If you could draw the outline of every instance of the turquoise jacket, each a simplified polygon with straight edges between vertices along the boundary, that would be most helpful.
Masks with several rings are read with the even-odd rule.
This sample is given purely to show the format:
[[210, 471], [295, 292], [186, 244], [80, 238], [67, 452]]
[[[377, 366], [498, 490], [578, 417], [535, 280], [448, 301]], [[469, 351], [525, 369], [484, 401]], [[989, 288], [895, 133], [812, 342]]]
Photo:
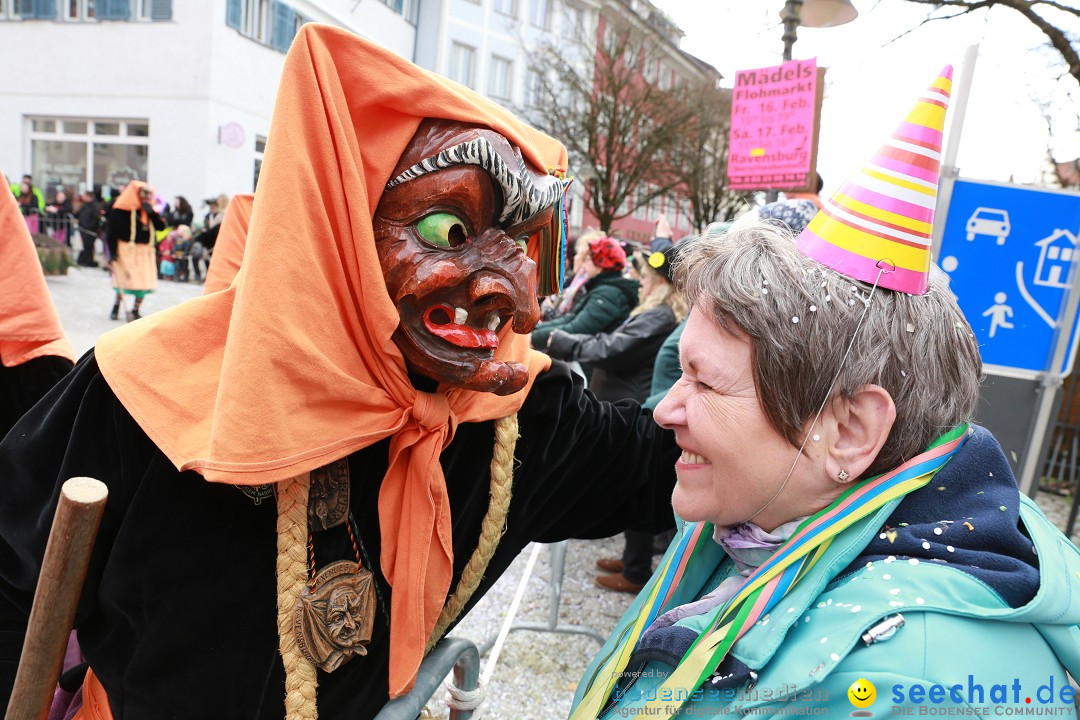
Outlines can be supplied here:
[[[926, 487], [889, 504], [840, 533], [807, 576], [735, 644], [729, 662], [740, 682], [725, 688], [726, 678], [712, 677], [683, 706], [679, 717], [714, 717], [731, 714], [848, 716], [855, 711], [882, 718], [900, 715], [1076, 715], [1066, 671], [1080, 677], [1080, 551], [1050, 523], [1032, 501], [1020, 495], [1000, 448], [987, 431], [979, 429]], [[602, 718], [633, 717], [633, 707], [653, 698], [672, 667], [653, 659]], [[679, 602], [694, 600], [733, 571], [724, 557], [707, 579], [686, 577], [680, 585], [698, 583], [702, 588]], [[859, 680], [871, 682], [877, 694], [865, 709], [854, 706], [847, 692]], [[600, 663], [614, 647], [614, 634], [587, 670], [575, 696], [575, 708]], [[640, 595], [616, 628], [635, 617], [644, 599]], [[679, 621], [697, 633], [703, 616]], [[922, 511], [933, 523], [910, 522]], [[668, 553], [690, 525], [683, 523]]]

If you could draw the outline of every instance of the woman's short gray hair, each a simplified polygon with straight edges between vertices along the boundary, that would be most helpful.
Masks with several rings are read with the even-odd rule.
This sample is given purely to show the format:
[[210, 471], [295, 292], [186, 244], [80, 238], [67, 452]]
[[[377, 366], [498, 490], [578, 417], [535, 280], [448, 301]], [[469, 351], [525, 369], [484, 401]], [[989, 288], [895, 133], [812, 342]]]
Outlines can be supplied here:
[[[932, 267], [929, 292], [920, 297], [878, 288], [869, 303], [872, 285], [845, 277], [799, 252], [789, 232], [771, 223], [757, 223], [719, 235], [706, 235], [688, 242], [675, 263], [674, 280], [694, 309], [707, 312], [726, 331], [740, 330], [750, 337], [753, 369], [760, 404], [769, 423], [797, 448], [803, 443], [805, 431], [829, 392], [849, 398], [862, 386], [875, 383], [890, 393], [898, 413], [889, 437], [867, 474], [874, 474], [896, 466], [925, 449], [935, 437], [973, 417], [978, 398], [981, 363], [977, 343], [950, 290], [944, 272]], [[830, 387], [865, 309], [867, 314], [835, 388]]]

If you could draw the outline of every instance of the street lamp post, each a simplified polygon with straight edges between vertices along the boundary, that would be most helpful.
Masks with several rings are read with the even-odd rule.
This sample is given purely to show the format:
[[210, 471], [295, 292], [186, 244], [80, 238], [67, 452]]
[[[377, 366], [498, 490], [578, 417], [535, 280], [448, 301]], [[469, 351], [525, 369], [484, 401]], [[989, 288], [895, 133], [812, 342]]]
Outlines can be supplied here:
[[[792, 60], [792, 48], [797, 39], [797, 30], [799, 26], [818, 28], [833, 27], [850, 22], [856, 18], [858, 13], [849, 0], [786, 0], [785, 5], [780, 14], [783, 25], [783, 62]], [[778, 190], [768, 190], [766, 196], [766, 202], [774, 202], [778, 197]]]
[[803, 0], [786, 0], [785, 6], [781, 12], [781, 17], [783, 25], [783, 33], [782, 38], [784, 46], [782, 59], [785, 62], [792, 60], [792, 49], [794, 44], [797, 39], [797, 29], [800, 23]]

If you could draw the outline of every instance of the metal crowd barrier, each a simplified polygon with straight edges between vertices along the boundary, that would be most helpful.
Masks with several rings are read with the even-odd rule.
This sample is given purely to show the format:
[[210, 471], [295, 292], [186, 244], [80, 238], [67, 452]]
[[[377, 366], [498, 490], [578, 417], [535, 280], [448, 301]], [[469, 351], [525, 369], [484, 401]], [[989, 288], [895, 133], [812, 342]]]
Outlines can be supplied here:
[[[422, 662], [414, 688], [406, 695], [388, 702], [377, 715], [375, 720], [415, 720], [436, 692], [446, 676], [453, 670], [455, 685], [463, 690], [476, 690], [479, 678], [479, 653], [474, 643], [460, 637], [447, 637], [442, 640]], [[472, 717], [473, 711], [450, 708], [449, 720], [468, 720]]]

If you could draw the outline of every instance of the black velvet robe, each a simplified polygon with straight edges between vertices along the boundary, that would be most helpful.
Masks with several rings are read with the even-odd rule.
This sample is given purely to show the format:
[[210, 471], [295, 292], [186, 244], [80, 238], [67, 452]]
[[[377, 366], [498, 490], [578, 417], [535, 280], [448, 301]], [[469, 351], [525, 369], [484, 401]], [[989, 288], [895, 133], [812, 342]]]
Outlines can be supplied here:
[[11, 367], [0, 365], [0, 440], [17, 421], [17, 420], [39, 400], [65, 375], [72, 369], [73, 363], [65, 357], [45, 355]]
[[[210, 483], [194, 472], [178, 472], [133, 420], [106, 384], [91, 352], [0, 444], [0, 709], [7, 704], [59, 487], [68, 477], [96, 476], [109, 486], [110, 494], [76, 619], [82, 650], [107, 691], [116, 720], [176, 718], [278, 718], [283, 716], [284, 673], [278, 650], [275, 603], [276, 509], [273, 496], [259, 498], [230, 485]], [[633, 403], [607, 404], [595, 400], [563, 364], [556, 362], [535, 384], [519, 414], [521, 435], [507, 530], [469, 607], [477, 601], [528, 542], [610, 536], [628, 528], [656, 532], [673, 525], [670, 498], [678, 450], [672, 434], [657, 427], [648, 412]], [[453, 517], [454, 587], [476, 543], [487, 506], [494, 423], [462, 423], [442, 457]], [[319, 672], [318, 702], [321, 718], [372, 718], [387, 700], [388, 627], [385, 604], [379, 603], [369, 652], [329, 674]], [[388, 463], [388, 440], [350, 455], [351, 507], [384, 599], [391, 591], [379, 569], [380, 538], [376, 496]], [[353, 556], [345, 530], [340, 527], [314, 534], [318, 567]]]

